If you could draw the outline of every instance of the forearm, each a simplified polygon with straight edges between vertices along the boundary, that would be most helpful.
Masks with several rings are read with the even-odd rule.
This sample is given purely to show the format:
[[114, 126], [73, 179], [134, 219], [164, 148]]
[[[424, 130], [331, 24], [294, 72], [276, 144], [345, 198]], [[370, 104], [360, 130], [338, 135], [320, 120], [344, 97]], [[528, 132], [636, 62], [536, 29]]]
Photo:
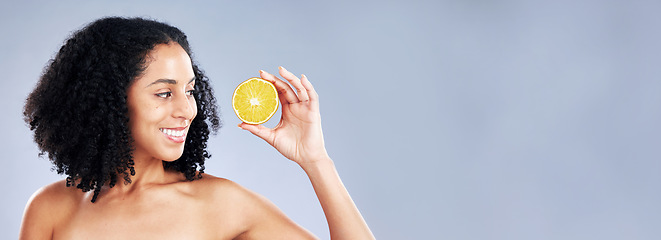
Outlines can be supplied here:
[[342, 182], [337, 172], [333, 162], [329, 157], [324, 159], [310, 163], [301, 166], [308, 175], [322, 207], [329, 225], [331, 239], [375, 239], [370, 230]]

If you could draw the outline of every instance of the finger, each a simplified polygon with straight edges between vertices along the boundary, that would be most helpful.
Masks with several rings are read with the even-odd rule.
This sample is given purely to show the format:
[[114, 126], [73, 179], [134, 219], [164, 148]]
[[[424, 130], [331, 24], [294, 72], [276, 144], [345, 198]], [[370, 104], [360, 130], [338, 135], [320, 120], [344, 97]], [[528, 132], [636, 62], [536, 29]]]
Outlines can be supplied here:
[[250, 132], [256, 136], [264, 140], [268, 143], [272, 145], [273, 144], [274, 136], [273, 130], [266, 127], [262, 125], [256, 125], [248, 124], [243, 122], [238, 125], [238, 127], [244, 130], [246, 130]]
[[301, 102], [305, 102], [309, 100], [309, 96], [308, 95], [307, 90], [302, 84], [300, 79], [290, 72], [283, 67], [281, 66], [280, 65], [279, 70], [280, 75], [291, 83], [297, 91], [298, 98]]
[[[260, 70], [260, 77], [274, 84], [278, 92], [278, 97], [282, 107], [283, 111], [288, 108], [289, 104], [284, 103], [297, 103], [298, 101], [297, 97], [290, 95], [294, 94], [289, 85], [283, 81], [273, 75], [262, 70]], [[287, 91], [288, 88], [290, 91]], [[290, 94], [286, 93], [289, 92]]]
[[292, 103], [297, 103], [300, 101], [299, 100], [291, 86], [285, 82], [281, 80], [275, 76], [265, 71], [261, 70], [260, 71], [260, 77], [274, 84], [279, 94], [280, 100], [281, 102]]
[[318, 95], [313, 86], [309, 81], [306, 75], [302, 74], [301, 81], [303, 87], [307, 90], [309, 97], [311, 101], [318, 101]]

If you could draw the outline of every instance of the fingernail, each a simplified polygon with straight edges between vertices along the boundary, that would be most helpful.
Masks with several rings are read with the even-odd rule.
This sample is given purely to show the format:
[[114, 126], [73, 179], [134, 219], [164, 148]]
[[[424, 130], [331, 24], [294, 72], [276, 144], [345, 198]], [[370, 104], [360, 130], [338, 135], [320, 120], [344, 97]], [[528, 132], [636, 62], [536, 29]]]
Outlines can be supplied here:
[[282, 70], [287, 71], [284, 67], [280, 66], [279, 65], [279, 69]]
[[242, 129], [241, 124], [240, 122], [237, 126], [238, 127], [241, 129]]
[[265, 71], [261, 70], [259, 70], [260, 75], [261, 73], [265, 73]]

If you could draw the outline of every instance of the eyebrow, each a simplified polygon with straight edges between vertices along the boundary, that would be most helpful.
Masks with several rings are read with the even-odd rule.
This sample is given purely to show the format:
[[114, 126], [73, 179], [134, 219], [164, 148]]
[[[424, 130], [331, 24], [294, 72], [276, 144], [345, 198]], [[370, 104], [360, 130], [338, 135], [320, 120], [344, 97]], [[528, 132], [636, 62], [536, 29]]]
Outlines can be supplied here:
[[[155, 84], [161, 83], [172, 84], [172, 85], [177, 84], [177, 81], [173, 79], [159, 79], [155, 81], [146, 86], [147, 87], [148, 87]], [[197, 78], [195, 77], [192, 78], [192, 79], [188, 81], [188, 84], [192, 82]]]

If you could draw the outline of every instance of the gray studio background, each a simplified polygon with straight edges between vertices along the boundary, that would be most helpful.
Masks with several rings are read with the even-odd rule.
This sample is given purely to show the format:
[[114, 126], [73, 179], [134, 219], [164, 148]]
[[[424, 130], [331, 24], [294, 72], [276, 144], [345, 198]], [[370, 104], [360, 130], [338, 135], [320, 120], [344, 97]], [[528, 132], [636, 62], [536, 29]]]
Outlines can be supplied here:
[[[24, 100], [35, 84], [43, 68], [72, 31], [101, 16], [147, 16], [173, 24], [188, 34], [196, 59], [212, 79], [225, 125], [211, 143], [206, 172], [231, 179], [267, 197], [298, 223], [327, 240], [328, 232], [321, 208], [303, 171], [256, 137], [235, 127], [239, 121], [231, 109], [229, 97], [237, 84], [263, 70], [275, 72], [280, 64], [297, 74], [305, 73], [319, 91], [326, 143], [343, 180], [377, 238], [382, 239], [659, 239], [661, 235], [661, 126], [661, 43], [661, 4], [656, 1], [522, 1], [452, 0], [444, 1], [155, 1], [106, 3], [101, 1], [2, 2], [0, 9], [0, 98], [2, 135], [0, 139], [1, 165], [0, 239], [16, 239], [24, 205], [34, 190], [61, 178], [39, 154], [21, 115]], [[275, 126], [276, 118], [265, 125]]]

